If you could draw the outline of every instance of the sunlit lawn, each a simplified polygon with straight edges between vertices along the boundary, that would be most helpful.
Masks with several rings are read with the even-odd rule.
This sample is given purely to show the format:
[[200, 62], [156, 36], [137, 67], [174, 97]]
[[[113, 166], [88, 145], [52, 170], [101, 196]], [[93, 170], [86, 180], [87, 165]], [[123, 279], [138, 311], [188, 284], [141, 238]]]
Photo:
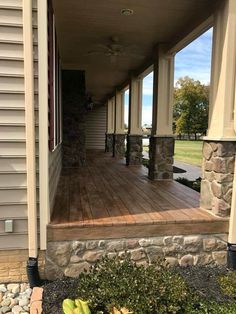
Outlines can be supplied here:
[[185, 162], [191, 164], [200, 166], [202, 162], [202, 141], [192, 141], [180, 140], [176, 140], [175, 143], [175, 153], [174, 158], [179, 161]]
[[[201, 166], [202, 158], [202, 141], [194, 141], [180, 140], [176, 140], [175, 143], [175, 153], [174, 157], [176, 160], [184, 162], [190, 164]], [[144, 147], [144, 151], [148, 151], [148, 147]]]

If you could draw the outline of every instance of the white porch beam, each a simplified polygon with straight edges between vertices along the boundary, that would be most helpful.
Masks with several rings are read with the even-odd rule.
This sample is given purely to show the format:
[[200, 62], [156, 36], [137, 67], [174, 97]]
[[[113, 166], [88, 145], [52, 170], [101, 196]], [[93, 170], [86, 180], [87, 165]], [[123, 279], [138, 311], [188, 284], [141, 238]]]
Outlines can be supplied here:
[[26, 138], [26, 156], [27, 178], [27, 197], [28, 219], [28, 241], [29, 257], [33, 258], [37, 258], [38, 254], [37, 220], [36, 191], [36, 177], [35, 136], [34, 95], [34, 81], [33, 48], [33, 38], [32, 15], [32, 0], [23, 0], [23, 33], [24, 55], [24, 75], [25, 97], [25, 116]]
[[213, 21], [214, 21], [213, 15], [212, 15], [209, 17], [190, 32], [176, 43], [167, 49], [167, 54], [175, 54], [186, 47], [188, 45], [193, 41], [203, 34], [205, 32], [210, 29], [213, 25]]
[[38, 63], [38, 88], [39, 121], [39, 189], [40, 211], [40, 246], [41, 250], [46, 250], [47, 246], [47, 225], [50, 220], [49, 193], [49, 166], [48, 153], [49, 155], [48, 146], [48, 49], [47, 18], [47, 0], [39, 0], [38, 3], [38, 48], [39, 52]]
[[142, 128], [141, 124], [142, 120], [142, 84], [143, 82], [141, 78], [137, 77], [132, 77], [130, 81], [129, 100], [129, 127], [128, 134], [133, 135], [142, 135]]
[[156, 59], [154, 65], [153, 91], [153, 102], [152, 125], [152, 136], [172, 136], [173, 134], [172, 128], [173, 114], [173, 103], [174, 81], [174, 56], [164, 53], [164, 47], [160, 46], [158, 49]]
[[221, 8], [215, 13], [214, 18], [213, 45], [212, 63], [211, 82], [210, 100], [209, 121], [209, 125], [206, 140], [225, 140], [223, 141], [231, 140], [236, 141], [236, 134], [234, 126], [235, 115], [234, 111], [235, 105], [236, 70], [236, 4], [235, 0], [227, 0], [222, 3]]

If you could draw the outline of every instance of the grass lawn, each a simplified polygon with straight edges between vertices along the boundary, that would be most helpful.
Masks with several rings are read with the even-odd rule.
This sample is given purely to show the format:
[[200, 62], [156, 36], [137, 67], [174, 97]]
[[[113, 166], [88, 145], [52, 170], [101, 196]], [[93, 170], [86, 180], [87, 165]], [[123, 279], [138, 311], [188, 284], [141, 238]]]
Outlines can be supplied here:
[[[174, 159], [180, 161], [185, 162], [189, 164], [201, 166], [202, 160], [202, 146], [203, 142], [201, 141], [197, 141], [179, 140], [175, 140], [175, 152]], [[148, 152], [149, 148], [149, 147], [144, 145], [143, 150]]]
[[180, 140], [176, 140], [175, 143], [175, 153], [174, 158], [179, 161], [186, 162], [186, 163], [201, 166], [202, 160], [202, 146], [203, 142], [201, 141], [192, 141]]

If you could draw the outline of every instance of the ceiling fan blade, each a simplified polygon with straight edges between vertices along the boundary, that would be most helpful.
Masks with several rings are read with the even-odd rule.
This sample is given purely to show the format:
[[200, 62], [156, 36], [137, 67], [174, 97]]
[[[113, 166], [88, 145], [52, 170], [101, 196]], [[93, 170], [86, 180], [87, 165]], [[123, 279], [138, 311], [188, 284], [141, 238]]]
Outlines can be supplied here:
[[93, 50], [95, 51], [89, 51], [84, 55], [86, 56], [99, 55], [104, 54], [104, 51], [99, 51]]
[[111, 55], [110, 58], [110, 63], [112, 64], [116, 64], [117, 62], [117, 55]]
[[136, 58], [134, 59], [140, 59], [140, 60], [145, 58], [145, 56], [144, 55], [140, 55], [135, 53], [127, 53], [129, 52], [125, 53], [121, 56]]

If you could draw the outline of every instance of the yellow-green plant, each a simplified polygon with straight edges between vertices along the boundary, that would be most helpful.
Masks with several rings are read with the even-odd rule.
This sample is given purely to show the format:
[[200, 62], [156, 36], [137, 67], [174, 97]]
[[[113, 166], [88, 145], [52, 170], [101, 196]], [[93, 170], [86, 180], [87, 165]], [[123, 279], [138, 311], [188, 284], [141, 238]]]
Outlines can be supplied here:
[[91, 314], [91, 312], [88, 305], [88, 301], [84, 301], [80, 299], [75, 299], [74, 301], [70, 299], [65, 299], [63, 302], [63, 310], [64, 314]]
[[123, 307], [120, 309], [115, 308], [117, 307], [113, 307], [112, 312], [111, 310], [110, 314], [131, 314], [134, 312], [130, 312], [127, 308]]

